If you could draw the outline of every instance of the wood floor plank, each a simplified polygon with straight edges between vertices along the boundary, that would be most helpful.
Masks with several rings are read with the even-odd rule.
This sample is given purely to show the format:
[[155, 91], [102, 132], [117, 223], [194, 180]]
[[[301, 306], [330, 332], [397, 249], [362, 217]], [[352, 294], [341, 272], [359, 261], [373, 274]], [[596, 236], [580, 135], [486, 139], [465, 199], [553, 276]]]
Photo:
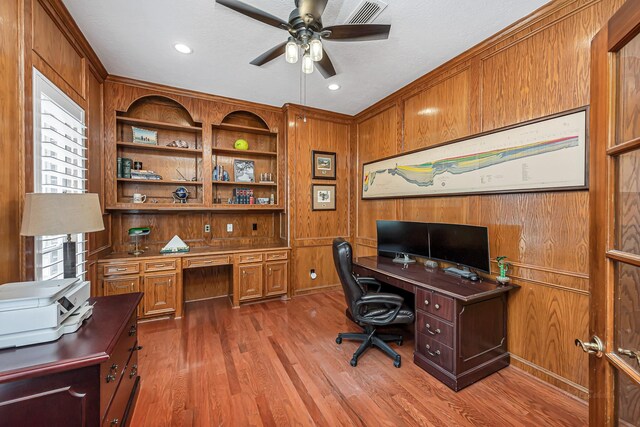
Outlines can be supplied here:
[[143, 350], [138, 354], [142, 385], [131, 426], [315, 426], [587, 426], [588, 412], [586, 404], [515, 368], [509, 367], [459, 392], [455, 393], [413, 364], [413, 341], [411, 329], [404, 329], [405, 344], [400, 347], [394, 346], [402, 357], [402, 368], [394, 369], [391, 359], [377, 349], [368, 349], [354, 369], [348, 362], [360, 343], [345, 341], [340, 346], [334, 342], [338, 332], [357, 331], [357, 327], [344, 316], [345, 302], [340, 291], [301, 296], [287, 302], [275, 301], [232, 309], [226, 298], [189, 303], [181, 320], [170, 319], [141, 323], [139, 337]]

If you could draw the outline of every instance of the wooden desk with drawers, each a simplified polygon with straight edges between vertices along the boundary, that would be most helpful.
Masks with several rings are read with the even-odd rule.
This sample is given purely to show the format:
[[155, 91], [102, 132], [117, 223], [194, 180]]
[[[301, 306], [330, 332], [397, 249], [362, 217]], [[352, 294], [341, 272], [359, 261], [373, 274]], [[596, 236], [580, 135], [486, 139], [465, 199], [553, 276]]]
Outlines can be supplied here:
[[182, 317], [184, 298], [182, 272], [188, 269], [229, 265], [233, 267], [232, 306], [237, 308], [241, 303], [276, 297], [288, 297], [289, 259], [289, 247], [276, 244], [257, 247], [238, 246], [221, 249], [217, 248], [192, 248], [190, 252], [173, 254], [161, 254], [149, 251], [137, 257], [126, 253], [112, 253], [98, 262], [100, 284], [104, 295], [111, 295], [135, 292], [144, 292], [144, 297], [137, 314], [142, 318], [174, 314], [176, 318]]
[[509, 365], [509, 354], [507, 350], [507, 293], [516, 287], [512, 285], [500, 286], [491, 280], [472, 281], [447, 274], [438, 269], [429, 269], [421, 264], [396, 264], [389, 258], [373, 256], [358, 258], [353, 264], [353, 272], [358, 276], [375, 278], [379, 281], [415, 294], [415, 343], [414, 362], [453, 390], [457, 391]]

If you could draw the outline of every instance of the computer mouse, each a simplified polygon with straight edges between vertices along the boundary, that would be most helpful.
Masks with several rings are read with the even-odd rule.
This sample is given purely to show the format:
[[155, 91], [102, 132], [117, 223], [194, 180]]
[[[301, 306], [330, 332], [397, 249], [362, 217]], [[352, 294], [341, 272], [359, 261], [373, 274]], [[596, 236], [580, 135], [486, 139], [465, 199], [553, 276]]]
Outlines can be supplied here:
[[475, 275], [468, 276], [469, 280], [474, 281], [479, 281], [479, 276]]

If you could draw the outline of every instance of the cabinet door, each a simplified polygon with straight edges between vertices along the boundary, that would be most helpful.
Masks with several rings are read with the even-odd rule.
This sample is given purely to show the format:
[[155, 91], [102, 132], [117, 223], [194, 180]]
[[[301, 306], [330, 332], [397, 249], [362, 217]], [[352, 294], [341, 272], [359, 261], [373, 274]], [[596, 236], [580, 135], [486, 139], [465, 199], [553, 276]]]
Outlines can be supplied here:
[[174, 312], [176, 307], [176, 303], [177, 273], [154, 274], [149, 274], [144, 276], [144, 316]]
[[265, 289], [264, 296], [280, 295], [287, 292], [288, 280], [288, 261], [279, 261], [277, 262], [267, 262], [265, 265]]
[[262, 267], [262, 263], [258, 264], [251, 264], [241, 265], [238, 267], [239, 271], [239, 300], [242, 301], [254, 299], [262, 297], [263, 284]]
[[[103, 291], [105, 296], [123, 294], [135, 292], [140, 292], [140, 276], [124, 276], [120, 277], [103, 278]], [[144, 299], [138, 307], [138, 315], [141, 316], [144, 314]]]

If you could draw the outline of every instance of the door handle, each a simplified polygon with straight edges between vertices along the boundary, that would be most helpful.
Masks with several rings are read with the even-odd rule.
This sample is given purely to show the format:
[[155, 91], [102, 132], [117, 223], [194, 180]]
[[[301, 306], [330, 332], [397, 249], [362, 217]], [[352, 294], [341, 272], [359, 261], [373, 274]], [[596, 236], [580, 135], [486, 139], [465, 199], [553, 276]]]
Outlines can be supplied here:
[[628, 350], [622, 348], [618, 348], [618, 352], [622, 355], [624, 355], [636, 360], [640, 366], [640, 351], [636, 351]]
[[594, 335], [592, 338], [591, 342], [586, 342], [586, 343], [579, 339], [575, 339], [575, 345], [582, 348], [583, 351], [587, 353], [596, 355], [596, 357], [602, 357], [603, 353], [605, 350], [604, 345], [602, 341], [599, 337]]

